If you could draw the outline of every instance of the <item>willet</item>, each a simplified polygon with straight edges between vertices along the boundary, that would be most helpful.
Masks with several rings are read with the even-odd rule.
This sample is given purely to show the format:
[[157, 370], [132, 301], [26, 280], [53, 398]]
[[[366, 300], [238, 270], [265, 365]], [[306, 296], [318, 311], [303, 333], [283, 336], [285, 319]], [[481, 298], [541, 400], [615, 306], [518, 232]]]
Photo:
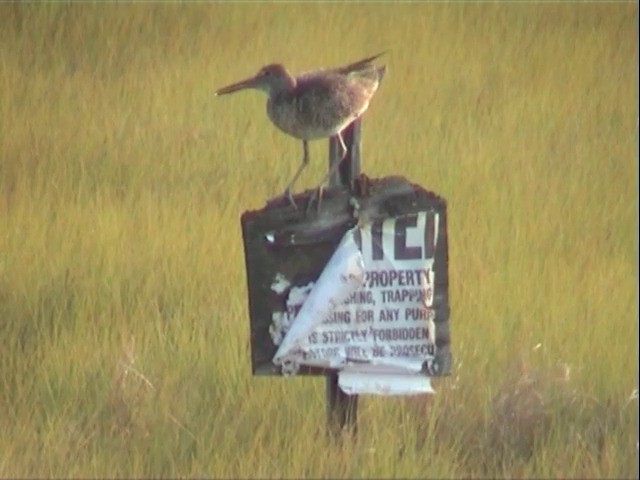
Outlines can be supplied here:
[[[291, 193], [291, 188], [309, 162], [308, 141], [318, 139], [337, 136], [342, 151], [341, 158], [345, 156], [347, 151], [341, 132], [350, 124], [364, 114], [385, 72], [385, 66], [377, 66], [371, 63], [383, 53], [340, 67], [307, 72], [294, 77], [281, 64], [271, 64], [261, 68], [255, 76], [217, 90], [214, 94], [221, 95], [232, 93], [242, 89], [252, 88], [264, 91], [268, 95], [267, 112], [270, 119], [280, 130], [302, 141], [303, 145], [302, 163], [287, 186], [284, 195], [295, 208], [296, 205]], [[340, 162], [336, 162], [315, 191], [317, 195], [321, 195], [324, 184], [337, 168]]]

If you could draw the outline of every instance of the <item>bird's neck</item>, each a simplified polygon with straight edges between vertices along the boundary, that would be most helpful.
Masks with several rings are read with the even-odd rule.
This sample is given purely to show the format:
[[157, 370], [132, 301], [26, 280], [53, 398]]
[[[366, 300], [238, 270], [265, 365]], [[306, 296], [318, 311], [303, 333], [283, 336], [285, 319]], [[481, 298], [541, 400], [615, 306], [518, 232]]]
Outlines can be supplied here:
[[275, 93], [292, 93], [296, 86], [296, 79], [288, 73], [286, 71], [280, 80], [279, 85], [278, 89], [280, 91]]
[[258, 87], [266, 92], [271, 99], [292, 94], [296, 87], [296, 79], [286, 72], [285, 72], [276, 78], [270, 83], [266, 83], [259, 87]]

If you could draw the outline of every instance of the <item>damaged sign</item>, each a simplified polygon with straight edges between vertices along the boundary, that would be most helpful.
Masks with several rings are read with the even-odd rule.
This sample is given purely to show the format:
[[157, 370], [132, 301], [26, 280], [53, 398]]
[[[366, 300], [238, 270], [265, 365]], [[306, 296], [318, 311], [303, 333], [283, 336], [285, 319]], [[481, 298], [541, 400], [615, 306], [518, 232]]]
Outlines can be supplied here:
[[[316, 223], [308, 227], [279, 216], [266, 222], [243, 222], [252, 320], [252, 366], [256, 374], [321, 374], [331, 370], [340, 372], [339, 385], [347, 393], [405, 394], [431, 392], [430, 377], [449, 374], [450, 367], [447, 285], [447, 244], [444, 200], [405, 182], [399, 196], [398, 183], [390, 183], [394, 188], [381, 184], [379, 194], [384, 201], [371, 206], [356, 224], [348, 214], [320, 217]], [[261, 243], [252, 249], [247, 237], [259, 238]], [[251, 269], [251, 262], [262, 261], [262, 268]], [[392, 199], [386, 198], [384, 186], [392, 192]]]

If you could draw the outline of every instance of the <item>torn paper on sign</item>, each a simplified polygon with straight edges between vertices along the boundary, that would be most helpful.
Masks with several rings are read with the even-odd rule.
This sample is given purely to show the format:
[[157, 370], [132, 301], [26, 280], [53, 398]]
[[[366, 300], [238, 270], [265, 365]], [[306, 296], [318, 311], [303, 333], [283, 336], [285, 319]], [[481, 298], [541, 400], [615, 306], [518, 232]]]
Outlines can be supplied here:
[[294, 287], [290, 290], [287, 301], [287, 312], [272, 312], [272, 321], [269, 332], [275, 346], [281, 344], [295, 317], [292, 313], [300, 309], [306, 299], [314, 284], [313, 282], [301, 287]]
[[337, 307], [341, 305], [358, 287], [362, 286], [364, 279], [364, 266], [361, 254], [353, 236], [354, 231], [350, 230], [345, 235], [302, 306], [290, 328], [279, 347], [273, 360], [275, 364], [280, 364], [291, 354], [300, 348], [301, 344], [318, 325]]
[[[438, 235], [438, 213], [430, 210], [376, 221], [364, 227], [357, 227], [347, 232], [315, 284], [307, 285], [304, 290], [291, 289], [286, 300], [287, 312], [275, 313], [270, 331], [275, 345], [280, 345], [272, 362], [283, 367], [283, 373], [295, 373], [300, 365], [341, 370], [341, 387], [350, 393], [403, 394], [431, 392], [430, 381], [425, 375], [435, 358], [435, 317], [434, 297], [435, 283], [434, 261]], [[283, 280], [276, 278], [271, 289], [279, 288]]]
[[291, 284], [281, 273], [278, 273], [273, 281], [271, 286], [271, 290], [278, 294], [284, 293]]

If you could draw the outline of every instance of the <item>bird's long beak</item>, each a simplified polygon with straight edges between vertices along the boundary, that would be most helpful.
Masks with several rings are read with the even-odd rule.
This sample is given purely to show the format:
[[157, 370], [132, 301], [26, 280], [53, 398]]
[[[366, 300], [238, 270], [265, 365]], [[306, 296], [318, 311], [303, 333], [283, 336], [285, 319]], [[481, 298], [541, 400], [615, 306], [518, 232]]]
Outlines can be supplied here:
[[258, 79], [254, 76], [222, 88], [213, 93], [217, 96], [223, 95], [235, 92], [243, 89], [252, 88], [256, 86]]

